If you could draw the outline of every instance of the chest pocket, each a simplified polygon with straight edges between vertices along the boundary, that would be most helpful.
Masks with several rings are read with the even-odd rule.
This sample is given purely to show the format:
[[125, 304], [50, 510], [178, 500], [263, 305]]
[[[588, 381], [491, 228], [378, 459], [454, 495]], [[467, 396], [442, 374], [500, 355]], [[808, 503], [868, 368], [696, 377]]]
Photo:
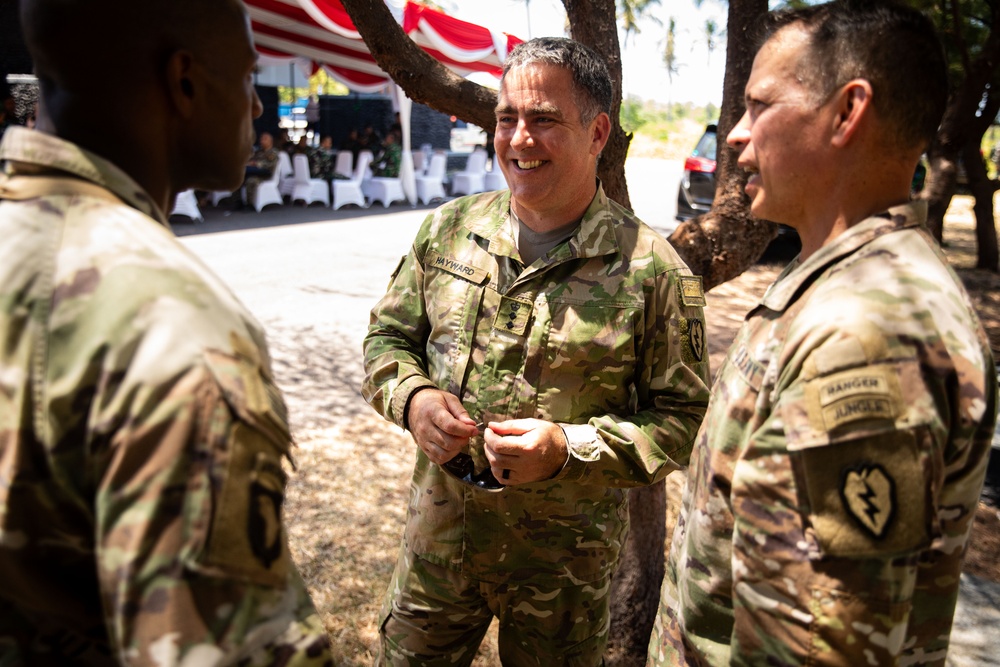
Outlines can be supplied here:
[[538, 348], [528, 350], [527, 368], [539, 368], [538, 395], [539, 414], [544, 418], [559, 421], [579, 422], [590, 416], [611, 412], [627, 414], [634, 399], [634, 383], [639, 345], [637, 337], [642, 328], [643, 310], [641, 304], [550, 301], [540, 304], [536, 326], [543, 332]]
[[485, 286], [491, 280], [489, 271], [465, 261], [431, 252], [424, 259], [424, 291], [427, 317], [430, 328], [426, 349], [429, 376], [439, 388], [460, 396], [463, 376], [469, 361], [469, 353], [475, 329], [477, 314], [481, 305]]

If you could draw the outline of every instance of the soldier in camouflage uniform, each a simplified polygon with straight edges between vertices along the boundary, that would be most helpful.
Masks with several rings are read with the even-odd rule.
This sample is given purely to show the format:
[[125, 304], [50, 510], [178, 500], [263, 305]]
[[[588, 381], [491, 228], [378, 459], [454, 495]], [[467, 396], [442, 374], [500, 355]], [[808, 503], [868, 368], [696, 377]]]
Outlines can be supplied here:
[[547, 38], [520, 45], [506, 62], [497, 111], [496, 149], [511, 190], [459, 198], [428, 216], [373, 314], [365, 346], [365, 397], [387, 419], [410, 430], [419, 448], [403, 545], [383, 609], [379, 662], [397, 665], [469, 665], [492, 618], [498, 616], [500, 659], [511, 665], [599, 665], [607, 638], [609, 583], [627, 532], [626, 488], [655, 482], [684, 464], [708, 400], [702, 286], [663, 238], [606, 196], [596, 176], [597, 159], [608, 137], [611, 85], [605, 65], [589, 49], [569, 40]]
[[925, 227], [926, 203], [907, 201], [914, 167], [941, 120], [946, 94], [945, 64], [931, 23], [916, 11], [881, 4], [839, 2], [771, 16], [767, 40], [758, 52], [746, 90], [746, 113], [727, 139], [751, 175], [747, 187], [753, 215], [794, 226], [802, 240], [802, 252], [748, 315], [718, 375], [708, 413], [696, 444], [650, 648], [650, 663], [657, 665], [944, 665], [964, 554], [984, 477], [997, 407], [997, 388], [989, 345], [963, 287]]
[[261, 181], [266, 180], [272, 177], [279, 161], [278, 151], [274, 147], [273, 136], [267, 132], [262, 132], [259, 139], [259, 145], [247, 164], [246, 170], [246, 178], [244, 183], [247, 206], [251, 206], [254, 201], [257, 190]]
[[[330, 665], [328, 638], [288, 552], [281, 512], [291, 441], [283, 401], [274, 384], [261, 328], [230, 291], [171, 234], [165, 214], [178, 190], [235, 188], [240, 183], [261, 105], [252, 85], [255, 58], [245, 9], [237, 0], [146, 0], [142, 3], [107, 0], [21, 0], [23, 28], [42, 86], [38, 130], [12, 129], [0, 145], [0, 339], [0, 579], [0, 665], [168, 665], [183, 664]], [[115, 74], [94, 79], [93, 71], [113, 64]]]

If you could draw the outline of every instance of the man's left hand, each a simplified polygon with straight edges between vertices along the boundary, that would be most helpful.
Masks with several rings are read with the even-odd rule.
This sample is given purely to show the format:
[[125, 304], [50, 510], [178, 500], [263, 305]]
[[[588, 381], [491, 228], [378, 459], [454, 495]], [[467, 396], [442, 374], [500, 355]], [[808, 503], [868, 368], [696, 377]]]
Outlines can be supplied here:
[[556, 423], [535, 419], [522, 419], [489, 423], [484, 435], [486, 455], [494, 475], [501, 483], [510, 485], [542, 481], [554, 477], [565, 464], [567, 457], [567, 443], [562, 429]]

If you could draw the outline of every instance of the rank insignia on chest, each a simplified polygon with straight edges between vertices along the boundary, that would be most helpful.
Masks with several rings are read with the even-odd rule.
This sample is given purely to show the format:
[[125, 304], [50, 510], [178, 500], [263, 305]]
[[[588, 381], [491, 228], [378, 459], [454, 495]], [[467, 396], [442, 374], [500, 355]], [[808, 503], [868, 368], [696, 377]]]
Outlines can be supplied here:
[[517, 335], [524, 335], [532, 312], [532, 302], [503, 296], [493, 324], [493, 328], [501, 331], [505, 331]]

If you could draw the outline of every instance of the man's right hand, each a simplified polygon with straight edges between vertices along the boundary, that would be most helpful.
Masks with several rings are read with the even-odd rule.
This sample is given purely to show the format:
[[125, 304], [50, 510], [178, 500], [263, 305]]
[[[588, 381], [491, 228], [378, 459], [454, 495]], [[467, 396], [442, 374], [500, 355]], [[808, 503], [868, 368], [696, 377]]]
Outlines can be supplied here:
[[470, 438], [478, 434], [476, 423], [469, 415], [457, 397], [452, 394], [436, 389], [424, 389], [413, 395], [410, 401], [407, 413], [407, 424], [416, 443], [432, 462], [440, 465], [452, 459], [468, 442]]

